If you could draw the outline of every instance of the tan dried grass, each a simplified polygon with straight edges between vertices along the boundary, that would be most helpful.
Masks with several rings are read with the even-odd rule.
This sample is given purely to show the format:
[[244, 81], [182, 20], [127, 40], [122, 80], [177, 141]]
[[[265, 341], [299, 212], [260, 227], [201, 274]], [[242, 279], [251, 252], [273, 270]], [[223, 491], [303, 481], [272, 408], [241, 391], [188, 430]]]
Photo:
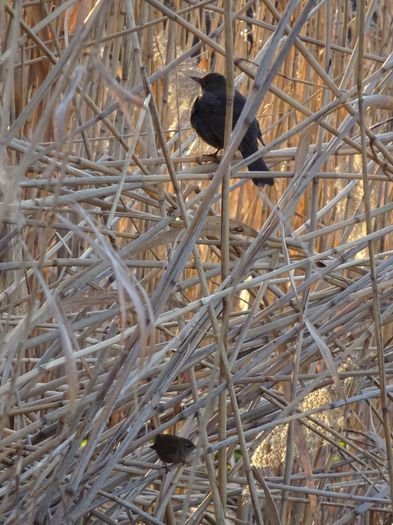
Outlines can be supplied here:
[[[4, 2], [0, 7], [2, 53], [0, 57], [1, 110], [0, 147], [1, 362], [0, 511], [3, 523], [239, 523], [304, 524], [387, 523], [392, 509], [393, 466], [391, 442], [392, 366], [392, 129], [391, 124], [392, 16], [389, 1], [371, 2], [354, 12], [350, 3], [334, 0], [317, 2], [165, 2], [154, 0], [99, 2]], [[275, 177], [275, 187], [259, 196], [235, 150], [247, 125], [245, 111], [218, 164], [197, 164], [206, 149], [189, 127], [189, 108], [198, 91], [188, 76], [213, 69], [230, 75], [235, 65], [235, 86], [248, 95], [247, 116], [257, 114], [266, 146], [261, 150]], [[147, 446], [156, 433], [167, 431], [189, 436], [198, 446], [191, 465], [164, 470]], [[254, 460], [263, 454], [263, 466]]]

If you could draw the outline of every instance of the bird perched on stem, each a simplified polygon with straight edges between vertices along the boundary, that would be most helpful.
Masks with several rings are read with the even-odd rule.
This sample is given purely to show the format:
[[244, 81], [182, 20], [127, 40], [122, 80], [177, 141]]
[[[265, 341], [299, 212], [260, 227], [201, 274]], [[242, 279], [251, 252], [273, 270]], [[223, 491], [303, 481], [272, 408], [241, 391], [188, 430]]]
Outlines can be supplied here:
[[[196, 98], [192, 106], [190, 119], [192, 127], [203, 140], [218, 150], [224, 147], [225, 116], [226, 112], [226, 80], [223, 75], [216, 73], [210, 73], [203, 77], [190, 77], [201, 86], [202, 92], [202, 96]], [[244, 159], [258, 151], [257, 140], [262, 141], [260, 126], [255, 118], [250, 125], [241, 142], [238, 148]], [[246, 102], [246, 98], [236, 90], [234, 96], [232, 129], [234, 128]], [[259, 158], [248, 165], [249, 171], [270, 171], [262, 158]], [[273, 185], [273, 180], [270, 176], [265, 178], [252, 178], [253, 182], [258, 186]]]
[[154, 443], [151, 447], [157, 454], [160, 460], [165, 463], [186, 463], [195, 447], [195, 446], [191, 440], [173, 435], [165, 434], [158, 434], [155, 439]]

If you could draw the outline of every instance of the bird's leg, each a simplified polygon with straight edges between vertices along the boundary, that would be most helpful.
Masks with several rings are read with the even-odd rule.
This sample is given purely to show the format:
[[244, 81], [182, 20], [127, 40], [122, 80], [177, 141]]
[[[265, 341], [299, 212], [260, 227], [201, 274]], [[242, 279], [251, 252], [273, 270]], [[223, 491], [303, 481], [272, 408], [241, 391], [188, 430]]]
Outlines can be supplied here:
[[203, 154], [200, 158], [198, 162], [200, 164], [206, 163], [208, 162], [212, 162], [219, 163], [218, 154], [221, 148], [218, 148], [215, 152], [207, 154]]

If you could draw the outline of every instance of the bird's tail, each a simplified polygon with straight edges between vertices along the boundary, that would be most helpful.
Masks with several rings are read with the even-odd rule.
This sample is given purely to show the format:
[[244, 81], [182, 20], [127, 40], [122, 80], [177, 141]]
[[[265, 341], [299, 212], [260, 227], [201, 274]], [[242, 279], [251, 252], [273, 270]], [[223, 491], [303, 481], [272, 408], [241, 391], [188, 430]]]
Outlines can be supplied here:
[[[254, 161], [248, 165], [248, 171], [257, 171], [268, 172], [269, 170], [265, 162], [262, 158], [259, 158]], [[264, 178], [252, 178], [253, 183], [258, 186], [270, 185], [271, 187], [274, 183], [273, 178], [269, 177]], [[247, 158], [252, 152], [244, 151], [241, 151], [243, 158]]]

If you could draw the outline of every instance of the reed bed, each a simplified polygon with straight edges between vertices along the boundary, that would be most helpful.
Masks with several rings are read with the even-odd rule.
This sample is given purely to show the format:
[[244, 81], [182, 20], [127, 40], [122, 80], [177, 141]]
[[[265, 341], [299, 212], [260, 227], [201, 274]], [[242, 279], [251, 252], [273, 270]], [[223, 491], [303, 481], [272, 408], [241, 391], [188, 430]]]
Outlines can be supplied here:
[[[393, 373], [393, 242], [392, 13], [390, 0], [349, 2], [338, 0], [279, 1], [201, 0], [25, 1], [1, 2], [0, 256], [1, 348], [0, 523], [5, 524], [322, 524], [392, 524], [393, 489], [392, 419]], [[217, 163], [204, 160], [210, 149], [190, 129], [189, 110], [199, 87], [188, 77], [210, 71], [223, 71], [248, 98], [247, 106]], [[258, 192], [236, 150], [251, 116], [258, 116], [265, 144], [261, 150], [275, 180], [274, 187]], [[163, 431], [190, 438], [197, 446], [189, 464], [164, 467], [148, 445]]]

